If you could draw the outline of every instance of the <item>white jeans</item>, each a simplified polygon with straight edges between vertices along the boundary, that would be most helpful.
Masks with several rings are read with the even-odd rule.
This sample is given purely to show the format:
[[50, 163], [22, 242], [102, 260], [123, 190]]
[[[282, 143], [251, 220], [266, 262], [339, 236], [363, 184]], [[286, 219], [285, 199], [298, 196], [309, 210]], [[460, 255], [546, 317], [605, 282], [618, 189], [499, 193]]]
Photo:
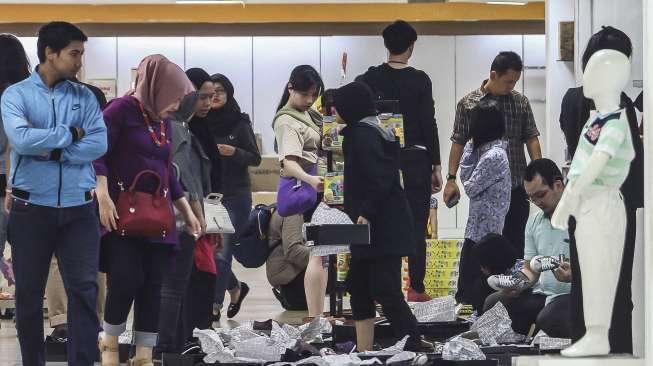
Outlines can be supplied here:
[[582, 274], [583, 307], [586, 326], [603, 326], [609, 328], [621, 265], [624, 247], [626, 224], [626, 214], [622, 196], [618, 189], [593, 186], [581, 193], [580, 205], [573, 214], [576, 220], [576, 229], [575, 234], [579, 263]]

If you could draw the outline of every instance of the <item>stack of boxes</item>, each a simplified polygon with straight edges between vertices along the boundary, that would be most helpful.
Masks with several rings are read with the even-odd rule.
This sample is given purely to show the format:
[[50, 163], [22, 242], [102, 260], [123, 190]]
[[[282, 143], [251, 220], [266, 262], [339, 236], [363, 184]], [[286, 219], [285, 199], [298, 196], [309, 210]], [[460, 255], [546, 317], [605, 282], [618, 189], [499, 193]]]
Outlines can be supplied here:
[[[456, 292], [459, 271], [458, 266], [460, 258], [460, 253], [463, 242], [458, 240], [449, 240], [427, 239], [426, 258], [426, 270], [424, 282], [426, 293], [433, 298], [445, 297], [450, 295], [454, 296]], [[410, 281], [408, 267], [408, 258], [403, 259], [402, 277], [403, 289], [405, 294], [410, 285]]]

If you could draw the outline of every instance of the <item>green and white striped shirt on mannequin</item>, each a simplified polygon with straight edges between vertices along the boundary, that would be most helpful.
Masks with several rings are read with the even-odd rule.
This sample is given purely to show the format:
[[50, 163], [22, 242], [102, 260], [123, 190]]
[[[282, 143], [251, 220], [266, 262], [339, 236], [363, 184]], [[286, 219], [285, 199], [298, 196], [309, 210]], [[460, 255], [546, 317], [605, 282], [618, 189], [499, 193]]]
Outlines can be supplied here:
[[622, 109], [605, 115], [598, 114], [595, 118], [590, 118], [583, 128], [577, 149], [572, 162], [568, 177], [570, 183], [579, 177], [585, 169], [590, 157], [595, 150], [607, 153], [610, 157], [605, 167], [592, 184], [596, 185], [610, 187], [618, 189], [624, 182], [629, 172], [631, 162], [635, 155], [633, 144], [625, 110]]

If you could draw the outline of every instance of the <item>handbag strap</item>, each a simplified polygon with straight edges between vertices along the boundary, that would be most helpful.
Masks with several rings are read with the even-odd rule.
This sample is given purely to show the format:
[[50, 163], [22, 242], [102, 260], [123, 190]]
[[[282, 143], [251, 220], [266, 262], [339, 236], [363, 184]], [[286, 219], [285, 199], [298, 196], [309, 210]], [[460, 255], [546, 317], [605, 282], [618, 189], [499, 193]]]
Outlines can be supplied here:
[[134, 179], [129, 189], [130, 193], [131, 192], [135, 191], [136, 185], [138, 182], [142, 177], [143, 176], [147, 174], [152, 175], [156, 177], [158, 181], [158, 184], [156, 190], [156, 195], [160, 195], [160, 190], [162, 183], [161, 178], [159, 174], [152, 170], [143, 170], [137, 174]]

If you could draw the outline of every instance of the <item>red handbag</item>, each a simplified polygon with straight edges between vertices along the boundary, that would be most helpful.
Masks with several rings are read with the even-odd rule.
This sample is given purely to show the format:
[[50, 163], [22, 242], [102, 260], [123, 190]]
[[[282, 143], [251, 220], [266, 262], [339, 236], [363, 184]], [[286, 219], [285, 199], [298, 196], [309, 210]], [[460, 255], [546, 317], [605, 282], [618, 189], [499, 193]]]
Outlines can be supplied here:
[[[121, 236], [148, 237], [160, 237], [165, 238], [172, 230], [174, 223], [174, 217], [172, 209], [167, 198], [168, 189], [165, 188], [162, 196], [160, 192], [162, 181], [160, 175], [151, 170], [144, 170], [137, 174], [129, 189], [125, 191], [122, 183], [119, 183], [121, 191], [119, 195], [116, 209], [119, 216], [118, 224], [118, 231]], [[147, 174], [155, 176], [158, 180], [158, 185], [154, 193], [150, 193], [138, 191], [135, 188], [140, 178]]]

